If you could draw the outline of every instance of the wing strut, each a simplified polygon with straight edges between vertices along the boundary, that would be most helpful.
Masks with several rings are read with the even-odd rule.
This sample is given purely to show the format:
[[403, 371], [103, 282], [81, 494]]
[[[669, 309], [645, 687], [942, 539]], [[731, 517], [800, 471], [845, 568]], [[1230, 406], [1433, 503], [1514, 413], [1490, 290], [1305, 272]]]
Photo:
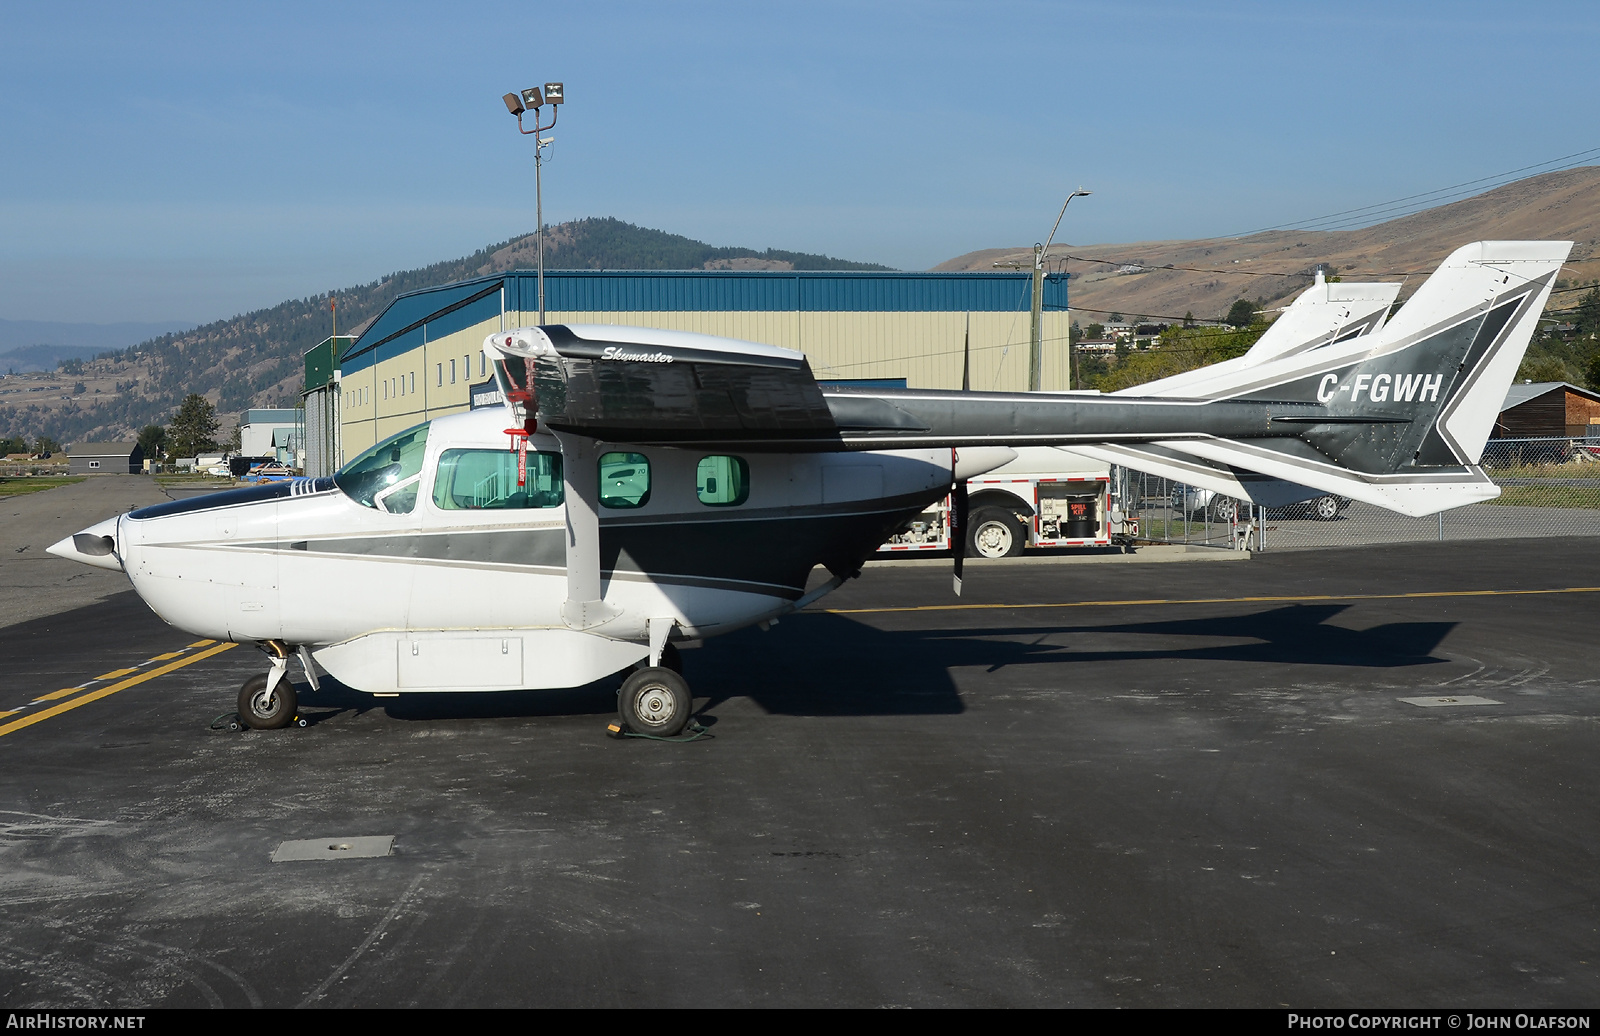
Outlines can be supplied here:
[[599, 486], [596, 441], [586, 436], [555, 432], [563, 453], [563, 472], [567, 537], [566, 552], [568, 592], [562, 611], [564, 624], [573, 630], [586, 630], [602, 625], [621, 614], [621, 610], [602, 601], [601, 564], [599, 533]]

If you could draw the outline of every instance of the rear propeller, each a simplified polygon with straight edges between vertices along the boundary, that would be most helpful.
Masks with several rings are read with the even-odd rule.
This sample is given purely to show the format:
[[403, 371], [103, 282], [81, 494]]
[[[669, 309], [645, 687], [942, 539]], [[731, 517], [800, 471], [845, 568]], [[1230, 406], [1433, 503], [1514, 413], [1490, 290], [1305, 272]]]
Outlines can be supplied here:
[[962, 593], [962, 582], [968, 512], [968, 492], [966, 482], [958, 479], [953, 482], [950, 498], [950, 523], [949, 528], [954, 561], [953, 570], [953, 591], [959, 597]]

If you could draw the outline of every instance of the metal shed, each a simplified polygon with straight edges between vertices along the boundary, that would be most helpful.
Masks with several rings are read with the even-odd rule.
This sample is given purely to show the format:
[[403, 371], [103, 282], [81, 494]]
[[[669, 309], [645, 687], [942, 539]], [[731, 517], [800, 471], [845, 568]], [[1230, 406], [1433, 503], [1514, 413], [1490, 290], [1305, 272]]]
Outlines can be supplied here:
[[101, 442], [74, 444], [69, 451], [69, 474], [136, 474], [142, 471], [144, 456], [142, 448], [137, 442]]

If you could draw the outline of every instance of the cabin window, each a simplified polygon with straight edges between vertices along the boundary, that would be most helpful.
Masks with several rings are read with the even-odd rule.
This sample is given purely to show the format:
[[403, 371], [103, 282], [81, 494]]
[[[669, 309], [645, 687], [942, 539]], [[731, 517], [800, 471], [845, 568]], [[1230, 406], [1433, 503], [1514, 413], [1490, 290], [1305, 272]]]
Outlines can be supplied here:
[[558, 507], [563, 503], [563, 480], [562, 457], [559, 453], [528, 452], [525, 484], [518, 486], [518, 453], [510, 450], [456, 449], [443, 451], [436, 473], [432, 500], [442, 510], [529, 509]]
[[697, 494], [700, 502], [709, 506], [733, 506], [745, 503], [749, 495], [749, 470], [747, 462], [743, 458], [735, 456], [714, 455], [702, 458], [698, 463], [696, 472]]
[[424, 423], [385, 440], [358, 456], [334, 476], [335, 484], [348, 496], [364, 506], [396, 513], [408, 513], [414, 508], [426, 444], [428, 425]]
[[599, 460], [599, 498], [602, 505], [609, 508], [639, 508], [648, 503], [651, 490], [649, 461], [644, 455], [630, 452], [612, 452], [603, 454]]

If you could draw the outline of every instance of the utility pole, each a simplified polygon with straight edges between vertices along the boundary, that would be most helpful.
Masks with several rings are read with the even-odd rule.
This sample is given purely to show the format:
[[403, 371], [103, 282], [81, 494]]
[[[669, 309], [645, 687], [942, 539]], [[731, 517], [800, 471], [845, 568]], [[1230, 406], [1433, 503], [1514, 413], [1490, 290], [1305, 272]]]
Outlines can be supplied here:
[[[1035, 243], [1033, 248], [1029, 368], [1028, 391], [1040, 391], [1042, 387], [1042, 328], [1044, 263], [1047, 252], [1068, 206], [1073, 198], [1092, 194], [1081, 187], [1069, 194], [1061, 209], [1049, 235], [1043, 244]], [[994, 266], [1001, 267], [1020, 268], [1021, 264], [1013, 262], [998, 263]], [[1069, 330], [1068, 343], [1070, 369], [1071, 343]], [[1070, 309], [1067, 319], [1070, 327]]]

